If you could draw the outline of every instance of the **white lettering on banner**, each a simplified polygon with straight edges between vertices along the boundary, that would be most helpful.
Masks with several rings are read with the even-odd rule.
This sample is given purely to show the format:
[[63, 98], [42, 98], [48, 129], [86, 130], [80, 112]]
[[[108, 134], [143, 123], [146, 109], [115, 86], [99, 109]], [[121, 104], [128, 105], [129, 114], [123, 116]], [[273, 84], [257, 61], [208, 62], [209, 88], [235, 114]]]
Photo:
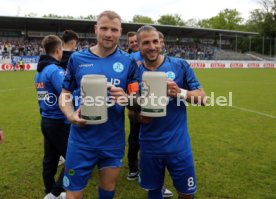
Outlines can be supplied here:
[[273, 63], [264, 63], [263, 66], [265, 68], [274, 68], [275, 66], [275, 64]]
[[1, 68], [3, 71], [8, 71], [13, 69], [11, 68], [13, 68], [11, 64], [3, 64], [2, 63]]
[[230, 68], [243, 68], [243, 64], [241, 63], [230, 63]]
[[[276, 69], [276, 62], [270, 61], [236, 61], [230, 60], [232, 61], [224, 60], [220, 60], [216, 61], [206, 60], [198, 61], [200, 60], [188, 60], [186, 61], [190, 64], [191, 68], [205, 69], [214, 68], [264, 68], [271, 68]], [[13, 70], [13, 66], [12, 66], [11, 62], [1, 62], [2, 60], [0, 59], [0, 71], [9, 71]], [[37, 63], [25, 63], [24, 70], [36, 70], [37, 68]], [[110, 81], [115, 86], [120, 84], [120, 79], [116, 79], [112, 78]], [[19, 71], [19, 67], [17, 63], [15, 69]], [[87, 66], [85, 67], [90, 67], [91, 65]]]
[[225, 63], [211, 63], [211, 68], [225, 68]]
[[[12, 64], [8, 63], [10, 64], [4, 64], [0, 65], [0, 71], [12, 71], [13, 69], [13, 68]], [[24, 64], [23, 66], [24, 70], [28, 70], [27, 71], [31, 70], [35, 70], [37, 69], [37, 65], [36, 63], [32, 63], [30, 64]], [[17, 64], [16, 63], [15, 69], [18, 70], [20, 69], [19, 65]]]
[[259, 68], [260, 66], [260, 64], [258, 63], [248, 63], [247, 67], [248, 65], [248, 68]]
[[195, 63], [190, 63], [191, 68], [205, 68], [205, 63], [197, 62], [193, 62]]
[[[3, 71], [8, 71], [13, 70], [13, 68], [12, 64], [2, 64], [2, 66], [1, 67]], [[23, 69], [26, 70], [30, 70], [31, 67], [30, 64], [23, 64]], [[16, 63], [15, 69], [18, 70], [20, 69], [19, 65], [17, 64]]]

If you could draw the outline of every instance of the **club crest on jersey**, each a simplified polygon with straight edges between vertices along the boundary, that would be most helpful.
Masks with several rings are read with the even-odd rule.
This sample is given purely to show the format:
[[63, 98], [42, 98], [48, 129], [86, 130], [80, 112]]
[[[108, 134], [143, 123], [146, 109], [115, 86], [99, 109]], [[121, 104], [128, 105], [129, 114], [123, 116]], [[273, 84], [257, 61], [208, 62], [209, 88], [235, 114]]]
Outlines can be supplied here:
[[168, 79], [174, 80], [175, 78], [175, 73], [171, 71], [167, 71], [169, 72], [166, 72], [166, 75]]
[[124, 65], [122, 64], [123, 63], [117, 62], [113, 64], [113, 70], [118, 73], [122, 72], [124, 69]]
[[67, 176], [64, 176], [63, 179], [63, 183], [64, 187], [68, 187], [70, 184], [70, 182]]

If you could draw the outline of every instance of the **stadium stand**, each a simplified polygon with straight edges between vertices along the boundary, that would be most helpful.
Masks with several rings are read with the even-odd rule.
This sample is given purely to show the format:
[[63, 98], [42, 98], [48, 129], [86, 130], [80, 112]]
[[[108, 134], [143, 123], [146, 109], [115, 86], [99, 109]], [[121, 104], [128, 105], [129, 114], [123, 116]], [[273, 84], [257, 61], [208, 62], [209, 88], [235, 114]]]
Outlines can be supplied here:
[[[41, 41], [43, 37], [49, 34], [55, 34], [60, 36], [64, 29], [71, 29], [75, 31], [79, 34], [80, 38], [78, 45], [78, 50], [91, 46], [95, 44], [95, 36], [93, 33], [93, 27], [96, 22], [95, 21], [85, 20], [45, 18], [17, 17], [12, 17], [0, 16], [0, 59], [2, 63], [7, 63], [2, 60], [7, 60], [11, 59], [11, 56], [39, 56], [43, 51], [41, 45]], [[243, 38], [247, 38], [251, 36], [258, 36], [258, 33], [254, 32], [231, 31], [227, 30], [210, 29], [174, 26], [162, 25], [153, 25], [166, 36], [166, 54], [190, 60], [264, 60], [275, 61], [275, 58], [260, 55], [253, 52], [247, 53], [241, 53], [224, 49], [230, 49], [231, 45], [230, 40], [235, 37]], [[144, 24], [123, 23], [123, 35], [120, 41], [120, 46], [123, 50], [127, 51], [126, 33], [129, 31], [135, 31]]]
[[251, 52], [247, 54], [249, 55], [256, 58], [258, 60], [265, 61], [263, 60], [272, 61], [276, 61], [276, 57], [272, 57], [263, 55], [259, 53], [254, 52]]
[[250, 55], [246, 53], [240, 53], [228, 50], [223, 50], [217, 49], [213, 52], [215, 52], [213, 58], [215, 60], [261, 60], [256, 57]]

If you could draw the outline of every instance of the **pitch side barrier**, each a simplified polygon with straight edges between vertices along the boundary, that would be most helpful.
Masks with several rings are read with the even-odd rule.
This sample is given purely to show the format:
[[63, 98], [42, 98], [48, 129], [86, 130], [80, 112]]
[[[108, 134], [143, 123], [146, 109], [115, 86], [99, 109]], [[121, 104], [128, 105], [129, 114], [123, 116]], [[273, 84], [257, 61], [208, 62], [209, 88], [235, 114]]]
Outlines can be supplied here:
[[22, 60], [23, 62], [23, 69], [26, 70], [36, 70], [38, 61], [39, 61], [39, 56], [13, 56], [9, 59], [1, 59], [0, 57], [0, 71], [5, 71], [20, 70], [19, 63], [18, 65], [19, 60]]
[[189, 63], [192, 68], [211, 68], [209, 69], [216, 68], [222, 68], [220, 69], [227, 68], [276, 68], [276, 62], [270, 61], [239, 61], [213, 60], [207, 60], [209, 61], [203, 60], [187, 60], [188, 64]]
[[[230, 68], [234, 69], [235, 68], [275, 68], [276, 70], [276, 62], [270, 61], [235, 61], [215, 60], [216, 61], [208, 60], [209, 61], [203, 60], [187, 60], [187, 61], [193, 69], [194, 68], [204, 69], [205, 68], [213, 69], [217, 68], [219, 69]], [[24, 70], [36, 70], [38, 58], [37, 59], [28, 57], [28, 59], [23, 59], [24, 66]], [[1, 58], [0, 60], [0, 71], [10, 71], [14, 70], [13, 65], [12, 63], [1, 63]], [[18, 62], [12, 62], [16, 64], [15, 66], [15, 70], [19, 70]], [[36, 63], [33, 62], [35, 59]], [[28, 60], [32, 60], [30, 61], [28, 63]]]

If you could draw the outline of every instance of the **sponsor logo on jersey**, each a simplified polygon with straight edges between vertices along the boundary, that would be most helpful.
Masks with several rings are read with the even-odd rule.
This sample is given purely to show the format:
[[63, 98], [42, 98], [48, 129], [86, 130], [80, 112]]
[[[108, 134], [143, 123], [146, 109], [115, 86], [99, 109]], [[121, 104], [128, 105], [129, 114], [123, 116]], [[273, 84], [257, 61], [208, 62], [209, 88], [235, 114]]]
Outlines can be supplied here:
[[121, 81], [120, 80], [120, 79], [115, 78], [111, 78], [109, 82], [111, 84], [115, 86], [119, 86]]
[[92, 67], [94, 65], [92, 64], [80, 64], [79, 67]]
[[113, 64], [113, 70], [118, 73], [122, 72], [124, 69], [124, 65], [122, 64], [123, 63], [117, 62]]
[[35, 87], [38, 89], [43, 88], [45, 88], [44, 82], [37, 82], [39, 83], [35, 83]]
[[48, 91], [37, 91], [38, 100], [45, 100], [46, 96], [47, 98], [48, 92]]
[[166, 72], [166, 75], [168, 79], [174, 80], [175, 78], [175, 73], [171, 71], [167, 71], [169, 72]]

